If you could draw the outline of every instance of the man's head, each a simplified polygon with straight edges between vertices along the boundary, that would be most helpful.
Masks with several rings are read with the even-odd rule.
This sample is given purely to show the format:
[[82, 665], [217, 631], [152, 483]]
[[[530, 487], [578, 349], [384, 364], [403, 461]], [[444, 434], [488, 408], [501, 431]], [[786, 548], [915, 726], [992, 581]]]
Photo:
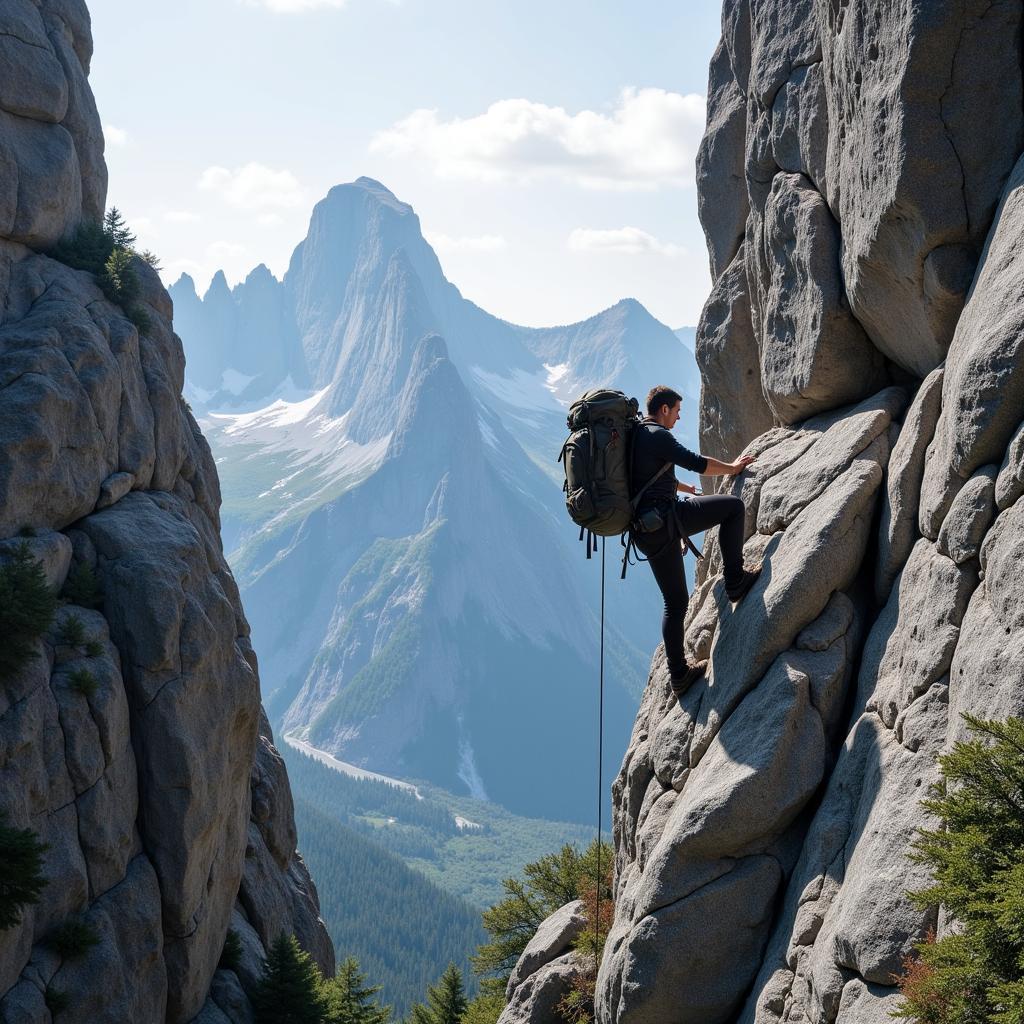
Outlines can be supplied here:
[[672, 429], [678, 421], [680, 413], [681, 395], [674, 390], [664, 385], [657, 385], [650, 390], [647, 396], [646, 404], [648, 416], [667, 429]]

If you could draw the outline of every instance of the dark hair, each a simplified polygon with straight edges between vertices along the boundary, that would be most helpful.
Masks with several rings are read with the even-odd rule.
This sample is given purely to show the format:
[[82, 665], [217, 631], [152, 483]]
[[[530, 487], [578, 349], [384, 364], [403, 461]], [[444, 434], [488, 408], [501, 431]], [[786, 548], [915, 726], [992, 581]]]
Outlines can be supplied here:
[[662, 405], [667, 405], [671, 408], [683, 397], [674, 390], [664, 385], [657, 385], [648, 392], [646, 403], [648, 415], [655, 416]]

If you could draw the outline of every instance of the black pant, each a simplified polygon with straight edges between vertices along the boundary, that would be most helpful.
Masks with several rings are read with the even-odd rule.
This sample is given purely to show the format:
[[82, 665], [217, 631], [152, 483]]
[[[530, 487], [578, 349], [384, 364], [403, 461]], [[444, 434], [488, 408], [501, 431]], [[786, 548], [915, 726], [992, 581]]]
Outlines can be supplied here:
[[[647, 558], [664, 600], [662, 632], [670, 676], [680, 678], [687, 668], [683, 645], [683, 630], [688, 601], [682, 550], [679, 539], [666, 527], [653, 533], [635, 535], [637, 546]], [[680, 532], [689, 535], [699, 533], [718, 525], [726, 585], [737, 582], [742, 573], [742, 555], [745, 509], [741, 498], [729, 495], [709, 495], [683, 498], [675, 502], [675, 513]]]

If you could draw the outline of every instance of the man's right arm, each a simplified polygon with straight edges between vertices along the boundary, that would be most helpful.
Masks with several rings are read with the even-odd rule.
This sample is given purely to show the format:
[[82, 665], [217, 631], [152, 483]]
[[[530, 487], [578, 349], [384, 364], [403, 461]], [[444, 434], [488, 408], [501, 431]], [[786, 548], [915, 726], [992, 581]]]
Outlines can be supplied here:
[[711, 476], [734, 476], [741, 472], [749, 465], [755, 461], [756, 457], [752, 455], [743, 455], [734, 462], [726, 463], [710, 457], [706, 457], [707, 466], [704, 475]]

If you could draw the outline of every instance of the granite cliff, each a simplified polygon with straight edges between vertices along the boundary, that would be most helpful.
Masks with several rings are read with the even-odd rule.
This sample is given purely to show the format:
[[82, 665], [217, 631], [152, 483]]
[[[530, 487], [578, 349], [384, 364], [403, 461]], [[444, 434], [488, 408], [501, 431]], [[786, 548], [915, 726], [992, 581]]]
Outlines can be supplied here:
[[[687, 620], [688, 655], [709, 660], [708, 676], [679, 703], [672, 701], [662, 653], [658, 650], [613, 795], [616, 912], [598, 977], [596, 1009], [601, 1024], [883, 1024], [899, 1001], [894, 978], [913, 943], [944, 922], [936, 909], [915, 910], [905, 896], [925, 878], [907, 856], [915, 831], [931, 822], [919, 802], [936, 775], [936, 756], [964, 734], [962, 711], [998, 718], [1024, 711], [1024, 618], [1019, 601], [1024, 546], [1024, 271], [1019, 240], [1024, 209], [1021, 9], [1013, 3], [940, 0], [918, 5], [865, 0], [725, 0], [722, 39], [710, 67], [707, 131], [698, 158], [698, 194], [714, 283], [697, 332], [703, 449], [714, 455], [758, 454], [752, 470], [730, 484], [748, 506], [746, 560], [765, 562], [759, 584], [735, 609], [725, 600], [715, 544], [708, 544]], [[552, 925], [517, 978], [502, 1023], [549, 1020], [572, 958], [562, 931]]]
[[[25, 666], [0, 680], [0, 805], [7, 827], [32, 830], [44, 844], [45, 889], [16, 925], [0, 932], [0, 1022], [50, 1022], [54, 992], [70, 996], [60, 1021], [224, 1024], [252, 1020], [245, 992], [258, 975], [265, 945], [281, 932], [295, 933], [325, 971], [333, 972], [334, 952], [319, 917], [316, 890], [298, 853], [287, 776], [261, 707], [257, 664], [236, 586], [223, 556], [219, 532], [219, 483], [209, 449], [182, 397], [185, 358], [172, 326], [172, 303], [150, 266], [137, 257], [142, 329], [104, 295], [93, 276], [45, 255], [83, 221], [99, 222], [107, 199], [101, 125], [87, 80], [92, 49], [89, 14], [82, 0], [6, 0], [0, 13], [0, 451], [0, 562], [24, 543], [58, 592], [71, 572], [92, 572], [103, 592], [96, 608], [65, 602]], [[83, 922], [95, 941], [73, 956], [57, 953], [51, 935], [69, 920]], [[236, 970], [217, 970], [229, 927], [242, 941]]]

